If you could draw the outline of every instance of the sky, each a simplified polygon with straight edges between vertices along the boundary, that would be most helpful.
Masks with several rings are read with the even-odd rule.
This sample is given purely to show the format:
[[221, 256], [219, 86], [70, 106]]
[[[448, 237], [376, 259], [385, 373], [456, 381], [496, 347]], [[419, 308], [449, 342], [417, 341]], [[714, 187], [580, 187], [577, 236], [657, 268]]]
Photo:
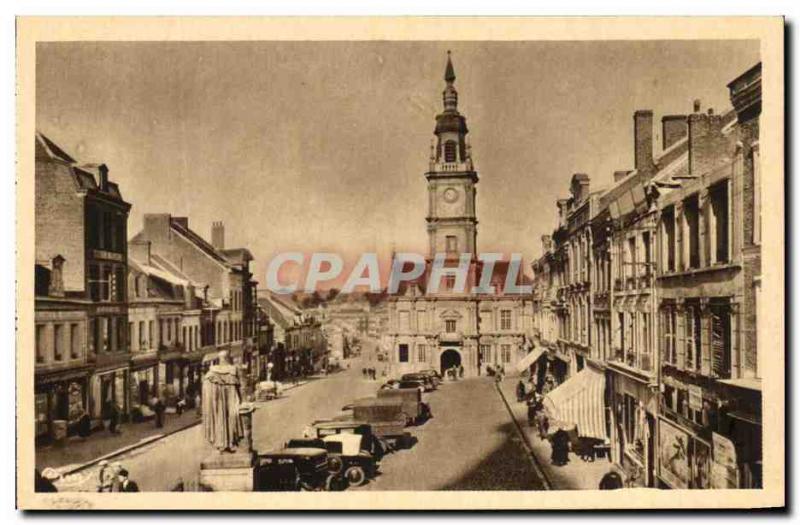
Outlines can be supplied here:
[[435, 115], [441, 111], [447, 49], [452, 51], [461, 114], [466, 115], [473, 157], [480, 179], [477, 193], [478, 251], [522, 254], [528, 260], [541, 254], [540, 238], [556, 225], [556, 199], [567, 196], [572, 173], [589, 173], [592, 189], [610, 185], [615, 170], [633, 168], [633, 112], [638, 109], [653, 109], [655, 153], [660, 151], [660, 116], [691, 112], [694, 98], [721, 113], [730, 107], [726, 84], [760, 60], [757, 41], [482, 42], [66, 42], [37, 44], [36, 127], [80, 162], [105, 162], [131, 208], [129, 236], [140, 230], [145, 212], [188, 216], [190, 227], [209, 240], [212, 221], [224, 221], [227, 247], [247, 247], [254, 254], [256, 279], [264, 283], [267, 264], [277, 252], [333, 251], [352, 262], [364, 250], [387, 258], [392, 249], [427, 253], [427, 192], [425, 180]]

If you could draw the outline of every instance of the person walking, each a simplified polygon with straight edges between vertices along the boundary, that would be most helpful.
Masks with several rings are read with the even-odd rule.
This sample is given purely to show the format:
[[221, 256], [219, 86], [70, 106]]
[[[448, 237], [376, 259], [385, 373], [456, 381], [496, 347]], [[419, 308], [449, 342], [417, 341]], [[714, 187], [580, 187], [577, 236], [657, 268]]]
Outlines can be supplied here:
[[122, 468], [119, 472], [118, 477], [120, 483], [119, 488], [119, 492], [139, 492], [139, 488], [137, 483], [129, 478], [129, 474], [126, 469]]
[[115, 462], [110, 465], [109, 473], [111, 486], [109, 492], [121, 492], [121, 480], [119, 476], [120, 472], [124, 469], [121, 463]]
[[162, 428], [164, 424], [164, 418], [165, 406], [162, 400], [158, 397], [154, 397], [152, 404], [153, 410], [155, 414], [155, 428]]
[[462, 379], [463, 379], [464, 375], [464, 369], [463, 365], [459, 365], [458, 370], [459, 378]]
[[118, 406], [115, 401], [110, 400], [107, 405], [108, 409], [107, 408], [109, 419], [109, 432], [113, 434], [119, 434], [120, 432], [119, 428], [120, 410]]
[[99, 492], [111, 492], [113, 477], [113, 471], [107, 460], [101, 460], [99, 463], [97, 490]]

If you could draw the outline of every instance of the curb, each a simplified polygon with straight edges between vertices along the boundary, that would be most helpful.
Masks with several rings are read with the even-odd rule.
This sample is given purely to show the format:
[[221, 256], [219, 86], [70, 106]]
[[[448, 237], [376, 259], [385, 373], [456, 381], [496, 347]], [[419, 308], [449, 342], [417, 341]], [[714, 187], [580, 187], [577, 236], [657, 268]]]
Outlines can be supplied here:
[[529, 437], [515, 416], [513, 410], [508, 401], [505, 395], [497, 382], [495, 382], [495, 387], [507, 410], [518, 432], [529, 455], [530, 460], [536, 473], [542, 481], [546, 490], [554, 490], [552, 483], [542, 468], [535, 453]]
[[[120, 448], [64, 471], [59, 470], [61, 477], [71, 475], [91, 467], [103, 460], [108, 460], [167, 437], [191, 428], [198, 425], [202, 422], [202, 417], [185, 425], [176, 428], [167, 432], [153, 435], [145, 438], [135, 443]], [[311, 381], [306, 380], [284, 388], [284, 391], [291, 390], [310, 383]]]
[[193, 427], [201, 423], [202, 419], [197, 420], [176, 428], [168, 432], [154, 435], [145, 438], [135, 443], [123, 447], [106, 454], [93, 459], [87, 462], [64, 471], [58, 471], [62, 477], [73, 474], [95, 465], [103, 460], [108, 460], [138, 448], [149, 444], [169, 436]]

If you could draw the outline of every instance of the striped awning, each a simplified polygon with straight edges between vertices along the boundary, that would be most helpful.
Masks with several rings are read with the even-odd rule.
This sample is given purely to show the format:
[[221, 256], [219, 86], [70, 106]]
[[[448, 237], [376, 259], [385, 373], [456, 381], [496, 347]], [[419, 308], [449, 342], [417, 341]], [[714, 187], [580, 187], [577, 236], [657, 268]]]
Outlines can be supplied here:
[[522, 359], [516, 364], [516, 369], [519, 373], [523, 373], [544, 353], [544, 348], [539, 347], [534, 349], [530, 352]]
[[606, 439], [605, 412], [604, 402], [605, 380], [605, 374], [588, 366], [546, 395], [544, 399], [544, 404], [553, 419], [577, 424], [578, 436], [600, 439]]

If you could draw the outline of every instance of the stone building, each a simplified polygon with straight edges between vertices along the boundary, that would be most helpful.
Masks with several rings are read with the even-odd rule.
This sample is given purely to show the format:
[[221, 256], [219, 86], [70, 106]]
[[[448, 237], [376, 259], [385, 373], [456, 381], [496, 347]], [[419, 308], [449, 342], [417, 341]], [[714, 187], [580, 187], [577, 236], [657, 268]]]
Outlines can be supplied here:
[[[389, 351], [389, 363], [394, 375], [425, 369], [445, 370], [452, 367], [463, 367], [466, 376], [473, 376], [485, 371], [487, 366], [511, 368], [529, 352], [531, 345], [529, 335], [532, 311], [530, 297], [522, 294], [506, 293], [505, 279], [509, 264], [496, 264], [490, 280], [497, 293], [473, 293], [473, 286], [481, 281], [484, 269], [477, 257], [476, 186], [479, 180], [473, 164], [467, 137], [468, 130], [465, 117], [459, 113], [454, 70], [449, 55], [444, 78], [446, 85], [443, 95], [444, 111], [436, 116], [435, 137], [431, 150], [429, 169], [425, 175], [428, 191], [427, 229], [429, 242], [428, 267], [423, 277], [403, 288], [388, 301], [388, 325], [382, 342]], [[468, 275], [463, 292], [456, 290], [454, 275], [445, 275], [437, 289], [427, 289], [427, 279], [431, 274], [436, 254], [444, 254], [444, 269], [456, 267], [462, 259], [468, 263]]]
[[[559, 410], [559, 392], [569, 391], [576, 410], [561, 412], [579, 426], [599, 427], [602, 417], [614, 462], [622, 466], [632, 484], [678, 488], [761, 487], [761, 399], [757, 344], [760, 279], [760, 207], [758, 141], [761, 68], [758, 64], [728, 84], [733, 110], [717, 114], [711, 108], [703, 113], [698, 100], [691, 115], [668, 115], [661, 118], [661, 152], [653, 155], [653, 115], [648, 109], [634, 113], [634, 169], [615, 172], [613, 186], [598, 194], [584, 231], [589, 237], [588, 283], [584, 282], [580, 264], [586, 252], [565, 233], [576, 197], [557, 201], [561, 220], [553, 236], [543, 236], [543, 254], [533, 265], [536, 345], [556, 354], [564, 347], [581, 356], [582, 319], [573, 319], [586, 287], [590, 290], [588, 363], [604, 372], [603, 402], [576, 399], [577, 387], [558, 387], [551, 393], [553, 409]], [[582, 181], [573, 177], [572, 188]], [[556, 374], [551, 364], [544, 370]]]
[[128, 412], [128, 367], [130, 356], [128, 343], [126, 291], [127, 275], [127, 219], [131, 205], [124, 200], [117, 185], [109, 179], [106, 165], [80, 164], [46, 136], [38, 132], [35, 136], [35, 249], [37, 283], [35, 309], [36, 357], [36, 379], [37, 432], [53, 431], [52, 421], [59, 420], [71, 426], [84, 410], [95, 420], [100, 419], [110, 402], [115, 401], [124, 415]]
[[[249, 367], [255, 374], [253, 354], [257, 355], [254, 323], [255, 313], [254, 284], [249, 265], [252, 257], [247, 249], [224, 249], [224, 230], [221, 223], [214, 223], [211, 234], [218, 246], [212, 245], [191, 229], [187, 217], [173, 217], [168, 214], [144, 214], [144, 228], [131, 239], [133, 244], [149, 243], [150, 257], [168, 271], [183, 281], [191, 284], [202, 298], [202, 307], [199, 312], [181, 307], [163, 313], [159, 319], [161, 343], [167, 353], [177, 350], [185, 353], [187, 384], [198, 385], [204, 368], [214, 361], [219, 350], [226, 349], [235, 363]], [[186, 332], [181, 324], [186, 321]], [[196, 350], [187, 351], [189, 345]]]

